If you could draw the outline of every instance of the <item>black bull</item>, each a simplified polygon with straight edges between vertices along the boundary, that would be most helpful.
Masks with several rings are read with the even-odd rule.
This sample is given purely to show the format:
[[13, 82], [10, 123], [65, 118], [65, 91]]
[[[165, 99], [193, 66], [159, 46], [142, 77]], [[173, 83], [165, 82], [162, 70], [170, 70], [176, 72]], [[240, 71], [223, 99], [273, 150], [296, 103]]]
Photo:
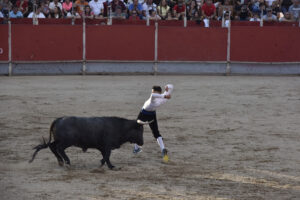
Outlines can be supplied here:
[[[116, 117], [92, 117], [88, 118], [80, 117], [61, 117], [63, 118], [58, 118], [52, 122], [50, 129], [50, 134], [48, 143], [45, 142], [35, 147], [35, 151], [29, 163], [33, 161], [37, 153], [42, 149], [49, 147], [56, 157], [60, 166], [61, 166], [65, 163], [70, 166], [70, 161], [64, 150], [71, 146], [81, 147], [84, 152], [89, 148], [94, 148], [99, 150], [102, 154], [103, 158], [101, 161], [101, 167], [106, 163], [110, 169], [114, 168], [110, 161], [111, 150], [119, 148], [123, 144], [127, 142], [143, 145], [143, 125], [136, 122], [136, 120], [132, 120]], [[53, 136], [54, 141], [50, 141]]]

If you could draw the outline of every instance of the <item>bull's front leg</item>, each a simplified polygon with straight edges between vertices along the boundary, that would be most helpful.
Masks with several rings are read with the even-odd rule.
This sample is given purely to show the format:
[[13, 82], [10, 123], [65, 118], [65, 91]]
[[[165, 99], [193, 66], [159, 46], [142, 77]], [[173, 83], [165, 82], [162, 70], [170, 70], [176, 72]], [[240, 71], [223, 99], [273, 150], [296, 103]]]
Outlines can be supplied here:
[[104, 160], [105, 156], [105, 149], [100, 147], [100, 148], [97, 149], [101, 152], [103, 158], [102, 158], [100, 162], [101, 162], [101, 168], [105, 163], [105, 158]]
[[112, 165], [109, 158], [110, 158], [111, 151], [111, 147], [109, 146], [108, 145], [105, 149], [105, 154], [104, 159], [107, 164], [107, 166], [111, 169], [115, 168], [116, 167]]

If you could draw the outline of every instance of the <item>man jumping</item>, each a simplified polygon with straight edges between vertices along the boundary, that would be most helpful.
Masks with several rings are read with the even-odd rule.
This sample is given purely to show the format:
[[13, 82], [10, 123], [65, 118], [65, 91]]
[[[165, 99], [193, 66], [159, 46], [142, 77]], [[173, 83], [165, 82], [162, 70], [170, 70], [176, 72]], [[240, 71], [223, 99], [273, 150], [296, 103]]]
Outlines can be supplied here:
[[[139, 114], [137, 119], [138, 123], [141, 123], [148, 122], [154, 137], [157, 141], [160, 147], [162, 154], [164, 162], [168, 162], [168, 157], [167, 152], [168, 152], [164, 145], [163, 139], [158, 129], [158, 125], [156, 115], [156, 109], [161, 105], [168, 101], [171, 97], [171, 93], [173, 89], [173, 85], [169, 84], [165, 86], [165, 91], [162, 95], [162, 88], [159, 86], [153, 86], [152, 88], [152, 92], [149, 99], [145, 102], [142, 109]], [[136, 154], [142, 151], [141, 147], [136, 144], [135, 144], [133, 152], [134, 153]]]

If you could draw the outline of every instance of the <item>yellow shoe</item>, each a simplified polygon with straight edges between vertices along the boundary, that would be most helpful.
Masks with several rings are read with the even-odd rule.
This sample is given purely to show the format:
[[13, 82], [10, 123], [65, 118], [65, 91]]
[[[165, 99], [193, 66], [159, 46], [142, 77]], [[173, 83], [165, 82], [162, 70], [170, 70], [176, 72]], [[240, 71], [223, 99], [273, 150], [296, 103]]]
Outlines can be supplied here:
[[163, 161], [167, 163], [169, 160], [169, 156], [168, 158], [167, 151], [168, 153], [167, 149], [163, 149], [162, 153], [163, 157]]

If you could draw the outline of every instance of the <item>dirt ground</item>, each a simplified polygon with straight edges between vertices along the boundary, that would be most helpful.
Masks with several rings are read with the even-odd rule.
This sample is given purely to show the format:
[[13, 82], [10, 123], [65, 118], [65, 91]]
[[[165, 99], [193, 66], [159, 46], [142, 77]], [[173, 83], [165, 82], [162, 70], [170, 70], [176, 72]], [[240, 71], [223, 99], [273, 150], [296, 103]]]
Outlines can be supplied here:
[[[61, 199], [68, 200], [125, 199], [140, 200], [167, 199], [244, 200], [264, 199], [269, 200], [300, 200], [300, 77], [263, 77], [183, 76], [26, 76], [24, 77], [0, 77], [0, 199], [6, 200], [33, 199]], [[111, 162], [121, 169], [112, 172], [105, 166], [100, 168], [101, 153], [90, 148], [85, 154], [80, 148], [72, 147], [66, 150], [72, 165], [71, 170], [58, 166], [56, 159], [49, 149], [41, 150], [32, 164], [27, 163], [33, 152], [32, 148], [40, 143], [42, 137], [49, 138], [49, 126], [54, 119], [61, 116], [117, 116], [135, 119], [144, 102], [149, 96], [153, 84], [163, 85], [171, 82], [175, 87], [171, 100], [157, 111], [159, 126], [169, 152], [170, 159], [169, 163], [163, 163], [158, 145], [153, 138], [149, 127], [145, 127], [143, 153], [134, 156], [132, 152], [133, 145], [128, 143], [112, 153]]]

